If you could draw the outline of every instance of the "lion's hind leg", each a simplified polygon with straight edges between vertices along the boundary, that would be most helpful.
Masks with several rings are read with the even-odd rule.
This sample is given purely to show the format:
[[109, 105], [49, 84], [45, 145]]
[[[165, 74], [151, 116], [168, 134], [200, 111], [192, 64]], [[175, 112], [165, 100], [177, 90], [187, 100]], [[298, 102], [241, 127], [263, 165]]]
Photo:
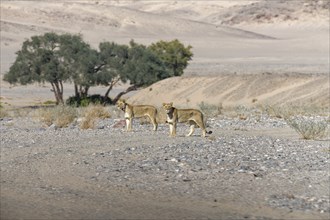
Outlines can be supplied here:
[[196, 124], [199, 125], [197, 126], [201, 128], [202, 132], [202, 136], [205, 137], [207, 132], [205, 126], [205, 125], [202, 119], [200, 119], [202, 120], [197, 122], [196, 120]]
[[156, 131], [157, 131], [158, 125], [157, 121], [156, 120], [156, 115], [152, 115], [154, 116], [149, 116], [150, 119], [153, 125], [153, 130]]
[[191, 136], [193, 134], [195, 130], [195, 126], [197, 125], [195, 121], [193, 120], [189, 120], [190, 130], [190, 132], [185, 136]]
[[146, 114], [149, 118], [151, 122], [153, 125], [153, 130], [156, 131], [157, 131], [158, 125], [158, 124], [156, 120], [156, 113], [152, 114]]

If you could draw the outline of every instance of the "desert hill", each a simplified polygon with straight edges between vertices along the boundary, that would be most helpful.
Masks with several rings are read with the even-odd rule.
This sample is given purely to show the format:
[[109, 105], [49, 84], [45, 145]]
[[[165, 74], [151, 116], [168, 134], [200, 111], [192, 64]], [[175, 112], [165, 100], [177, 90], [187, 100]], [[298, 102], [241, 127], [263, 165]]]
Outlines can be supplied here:
[[[87, 0], [81, 1], [75, 0], [61, 1], [50, 0], [46, 1], [1, 1], [1, 46], [0, 75], [6, 73], [15, 59], [15, 52], [19, 50], [24, 40], [34, 35], [38, 35], [48, 32], [82, 34], [83, 38], [95, 48], [103, 41], [112, 41], [125, 44], [132, 39], [139, 43], [148, 44], [161, 40], [172, 40], [176, 38], [185, 44], [192, 45], [194, 56], [184, 74], [185, 77], [191, 77], [191, 81], [205, 86], [206, 91], [213, 84], [212, 93], [200, 92], [190, 96], [190, 102], [194, 104], [206, 99], [216, 102], [232, 103], [237, 102], [250, 103], [251, 99], [266, 100], [266, 95], [261, 95], [262, 90], [257, 85], [263, 84], [248, 83], [262, 80], [277, 87], [270, 87], [278, 92], [282, 90], [287, 91], [286, 83], [293, 84], [305, 77], [310, 77], [321, 83], [321, 87], [316, 83], [294, 88], [306, 94], [298, 98], [302, 102], [306, 96], [306, 101], [312, 97], [316, 103], [321, 103], [330, 95], [324, 92], [327, 88], [329, 69], [329, 1], [308, 0], [304, 1], [272, 1], [268, 0], [250, 1], [188, 1], [184, 0], [170, 1], [148, 1], [144, 0], [124, 1], [97, 1]], [[32, 100], [45, 100], [53, 99], [53, 94], [42, 94], [32, 91], [33, 87], [12, 87], [1, 81], [1, 96], [9, 103], [13, 102], [18, 103], [20, 99], [19, 94], [30, 94]], [[181, 79], [169, 79], [152, 86], [153, 92], [157, 91], [156, 87], [172, 88], [172, 94], [178, 94], [182, 90], [195, 91], [193, 84], [185, 83], [172, 87], [173, 81], [186, 82], [187, 78]], [[229, 98], [233, 91], [232, 87], [238, 88], [234, 93], [240, 93], [245, 98]], [[272, 98], [274, 102], [284, 101], [282, 96], [269, 95], [268, 99]], [[145, 94], [143, 89], [141, 95], [137, 92], [134, 96], [134, 101], [138, 101], [138, 96], [142, 98]], [[165, 100], [169, 96], [163, 96], [164, 92], [157, 94], [158, 100]], [[277, 85], [277, 78], [273, 76], [280, 73], [282, 81]], [[186, 102], [173, 95], [173, 101]], [[223, 79], [228, 77], [228, 82], [232, 82], [230, 87]], [[267, 78], [259, 74], [272, 73]], [[323, 75], [321, 82], [316, 75]], [[29, 100], [24, 96], [23, 101]], [[299, 76], [304, 73], [308, 76]], [[148, 95], [157, 95], [152, 92]]]
[[160, 107], [163, 102], [173, 102], [179, 107], [197, 107], [202, 103], [215, 105], [225, 107], [231, 107], [236, 105], [253, 106], [257, 104], [266, 105], [276, 105], [289, 104], [295, 106], [315, 106], [324, 107], [329, 105], [330, 96], [329, 95], [329, 77], [322, 75], [298, 75], [294, 74], [290, 75], [276, 74], [265, 73], [267, 74], [252, 74], [240, 75], [226, 74], [219, 76], [178, 77], [164, 80], [144, 89], [128, 100], [133, 103], [149, 103]]

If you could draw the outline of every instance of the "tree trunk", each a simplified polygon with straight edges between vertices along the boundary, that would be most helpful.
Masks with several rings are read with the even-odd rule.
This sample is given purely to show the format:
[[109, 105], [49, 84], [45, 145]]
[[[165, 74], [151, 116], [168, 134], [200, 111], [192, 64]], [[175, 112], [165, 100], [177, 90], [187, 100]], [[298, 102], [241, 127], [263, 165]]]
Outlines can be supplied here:
[[81, 97], [80, 96], [78, 89], [78, 86], [75, 82], [74, 84], [75, 96], [77, 98]]
[[87, 98], [88, 95], [88, 92], [90, 87], [89, 86], [85, 86], [84, 92], [86, 93], [84, 94]]
[[53, 91], [56, 99], [56, 103], [57, 105], [60, 104], [64, 104], [63, 95], [63, 85], [62, 81], [54, 81], [56, 82], [51, 82], [51, 85], [53, 89], [50, 91]]
[[117, 78], [119, 79], [116, 79], [112, 81], [111, 82], [109, 87], [106, 92], [104, 96], [106, 99], [109, 95], [109, 94], [115, 84], [116, 85], [119, 81], [121, 79]]
[[55, 87], [54, 83], [51, 82], [52, 90], [51, 90], [54, 94], [55, 95], [56, 105], [60, 104], [59, 103], [59, 98], [56, 90]]
[[112, 103], [116, 103], [121, 97], [122, 96], [125, 94], [127, 94], [129, 92], [137, 90], [137, 86], [135, 85], [133, 85], [129, 87], [124, 91], [120, 92], [112, 101]]
[[81, 86], [80, 84], [79, 89], [79, 96], [83, 98], [87, 97], [88, 95], [89, 86]]
[[58, 104], [64, 104], [63, 97], [63, 86], [62, 81], [56, 81], [55, 83], [54, 81], [55, 91], [57, 94], [58, 100]]

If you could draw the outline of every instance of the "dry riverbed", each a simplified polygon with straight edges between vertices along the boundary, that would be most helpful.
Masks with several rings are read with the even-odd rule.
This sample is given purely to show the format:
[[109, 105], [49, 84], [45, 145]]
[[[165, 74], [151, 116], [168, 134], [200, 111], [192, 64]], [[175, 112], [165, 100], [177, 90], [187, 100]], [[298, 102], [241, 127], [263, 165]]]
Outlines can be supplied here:
[[66, 128], [46, 127], [34, 118], [20, 117], [16, 118], [5, 118], [0, 121], [1, 143], [1, 219], [291, 219], [330, 219], [329, 196], [329, 140], [304, 140], [281, 119], [277, 118], [262, 117], [258, 119], [241, 120], [223, 117], [208, 120], [209, 129], [214, 133], [207, 138], [201, 138], [199, 128], [193, 137], [184, 137], [188, 130], [188, 126], [183, 124], [178, 128], [178, 138], [168, 138], [168, 126], [161, 124], [157, 132], [151, 132], [151, 125], [134, 122], [134, 132], [124, 132], [120, 119], [106, 119], [98, 121], [96, 129], [82, 130], [75, 123]]

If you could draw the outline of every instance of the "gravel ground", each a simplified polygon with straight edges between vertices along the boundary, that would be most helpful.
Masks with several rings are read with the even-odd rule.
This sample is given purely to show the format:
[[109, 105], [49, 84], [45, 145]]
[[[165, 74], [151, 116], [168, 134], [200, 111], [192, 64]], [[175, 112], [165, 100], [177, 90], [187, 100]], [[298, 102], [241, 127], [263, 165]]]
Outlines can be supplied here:
[[329, 190], [329, 140], [310, 141], [301, 139], [282, 119], [261, 116], [256, 119], [242, 120], [230, 118], [214, 118], [208, 120], [208, 125], [213, 134], [207, 138], [200, 137], [200, 130], [196, 129], [195, 136], [185, 137], [189, 129], [187, 125], [180, 124], [178, 128], [178, 137], [168, 138], [169, 128], [161, 124], [157, 132], [152, 132], [149, 124], [140, 125], [136, 120], [133, 125], [134, 132], [125, 132], [119, 119], [107, 119], [98, 121], [97, 129], [82, 130], [76, 125], [72, 125], [67, 128], [46, 127], [34, 119], [28, 118], [5, 118], [0, 121], [1, 141], [1, 219], [231, 219], [330, 219]]

